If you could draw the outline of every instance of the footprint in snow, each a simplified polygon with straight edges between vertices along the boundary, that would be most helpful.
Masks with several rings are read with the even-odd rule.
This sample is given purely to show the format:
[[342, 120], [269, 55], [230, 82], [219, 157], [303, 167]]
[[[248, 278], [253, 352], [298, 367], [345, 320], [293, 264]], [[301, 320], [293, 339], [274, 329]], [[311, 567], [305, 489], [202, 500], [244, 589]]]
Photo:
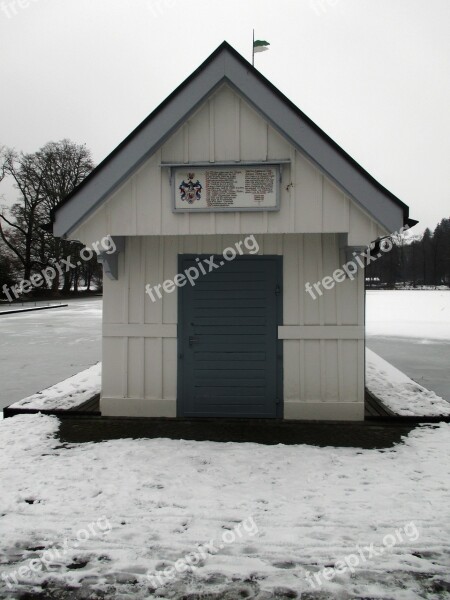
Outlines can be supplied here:
[[173, 533], [185, 533], [189, 528], [189, 522], [187, 521], [183, 521], [180, 525], [173, 530]]
[[297, 566], [296, 563], [295, 563], [291, 561], [282, 561], [273, 563], [274, 568], [285, 569], [293, 569]]

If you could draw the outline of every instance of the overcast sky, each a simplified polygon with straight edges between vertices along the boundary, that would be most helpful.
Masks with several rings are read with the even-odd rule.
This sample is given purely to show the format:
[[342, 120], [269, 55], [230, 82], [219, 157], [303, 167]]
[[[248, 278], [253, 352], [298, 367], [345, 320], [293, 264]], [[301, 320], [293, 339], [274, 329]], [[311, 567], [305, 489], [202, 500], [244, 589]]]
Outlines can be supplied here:
[[[247, 58], [251, 59], [252, 28], [256, 28], [256, 37], [271, 42], [270, 51], [256, 55], [256, 67], [370, 173], [411, 208], [411, 216], [421, 221], [418, 230], [435, 226], [440, 219], [450, 215], [450, 0], [0, 0], [0, 143], [30, 153], [49, 141], [56, 141], [66, 137], [78, 143], [87, 143], [97, 164], [225, 39]], [[3, 183], [0, 189], [11, 201], [11, 188]]]

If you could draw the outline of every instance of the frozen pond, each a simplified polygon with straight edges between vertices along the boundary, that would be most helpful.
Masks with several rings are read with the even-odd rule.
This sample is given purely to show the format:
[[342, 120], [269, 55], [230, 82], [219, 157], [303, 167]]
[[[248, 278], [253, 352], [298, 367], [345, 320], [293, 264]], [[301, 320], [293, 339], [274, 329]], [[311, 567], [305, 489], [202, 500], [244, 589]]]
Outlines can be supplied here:
[[101, 330], [102, 298], [87, 298], [67, 301], [69, 307], [0, 316], [0, 409], [12, 403], [69, 377], [101, 360]]
[[368, 347], [417, 382], [450, 402], [450, 290], [421, 291], [417, 290], [406, 290], [404, 291], [368, 291], [366, 295], [366, 343]]
[[450, 402], [450, 343], [444, 343], [410, 339], [409, 338], [381, 337], [367, 337], [366, 346], [403, 372], [416, 382]]

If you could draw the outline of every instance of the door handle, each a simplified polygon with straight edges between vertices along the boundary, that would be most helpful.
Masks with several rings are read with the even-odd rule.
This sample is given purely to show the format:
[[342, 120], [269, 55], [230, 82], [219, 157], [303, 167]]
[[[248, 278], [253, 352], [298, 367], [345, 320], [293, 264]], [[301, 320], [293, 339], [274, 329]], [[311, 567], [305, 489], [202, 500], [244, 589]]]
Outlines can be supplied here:
[[189, 344], [189, 346], [191, 346], [195, 343], [199, 341], [199, 339], [193, 336], [189, 336], [188, 340]]

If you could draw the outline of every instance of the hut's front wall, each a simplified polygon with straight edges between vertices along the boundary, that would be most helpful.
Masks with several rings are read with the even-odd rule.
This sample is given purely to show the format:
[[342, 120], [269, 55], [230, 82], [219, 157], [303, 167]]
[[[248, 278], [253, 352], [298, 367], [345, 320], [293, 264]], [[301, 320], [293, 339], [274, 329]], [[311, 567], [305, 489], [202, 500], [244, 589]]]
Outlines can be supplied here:
[[[145, 293], [145, 284], [156, 285], [176, 276], [179, 254], [223, 253], [223, 249], [250, 234], [255, 234], [263, 254], [283, 255], [283, 325], [279, 327], [278, 337], [283, 340], [284, 418], [363, 419], [364, 398], [364, 283], [361, 271], [354, 281], [346, 280], [314, 300], [305, 292], [305, 282], [315, 283], [341, 266], [344, 261], [338, 247], [363, 245], [388, 232], [322, 172], [230, 87], [223, 85], [151, 156], [70, 236], [89, 245], [109, 235], [126, 237], [125, 251], [119, 254], [118, 281], [104, 280], [103, 386], [101, 406], [103, 415], [177, 416], [177, 291], [165, 295], [154, 304]], [[170, 171], [165, 163], [192, 164], [196, 162], [218, 163], [228, 161], [290, 161], [283, 164], [279, 212], [173, 213]]]
[[[256, 235], [260, 254], [283, 256], [283, 325], [278, 328], [278, 337], [283, 340], [284, 417], [288, 419], [363, 419], [364, 395], [364, 276], [360, 273], [354, 281], [347, 279], [314, 300], [305, 290], [305, 282], [315, 283], [339, 267], [339, 236], [335, 234], [279, 234], [275, 235]], [[166, 293], [154, 303], [145, 292], [145, 284], [155, 285], [174, 278], [178, 271], [178, 254], [221, 254], [225, 248], [243, 239], [240, 235], [223, 235], [209, 236], [192, 235], [188, 236], [136, 236], [127, 238], [125, 251], [119, 255], [119, 272], [117, 281], [104, 279], [103, 371], [102, 414], [111, 415], [177, 417], [177, 291]]]

